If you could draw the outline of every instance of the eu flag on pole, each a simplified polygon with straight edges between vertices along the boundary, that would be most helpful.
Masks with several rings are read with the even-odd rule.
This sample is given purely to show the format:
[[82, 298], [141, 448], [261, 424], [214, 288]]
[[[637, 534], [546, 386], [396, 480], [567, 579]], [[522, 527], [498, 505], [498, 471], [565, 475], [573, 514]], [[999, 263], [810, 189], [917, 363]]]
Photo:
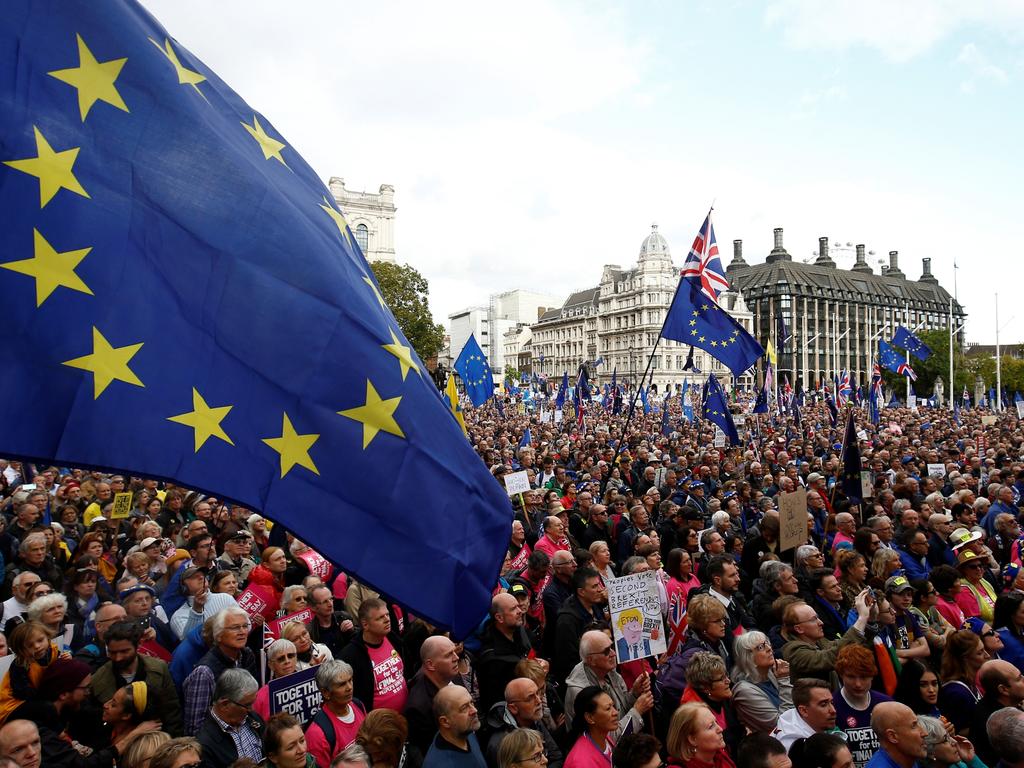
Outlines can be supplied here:
[[703, 292], [699, 280], [682, 277], [667, 316], [662, 333], [663, 337], [703, 349], [726, 366], [736, 376], [742, 375], [764, 354], [764, 350], [754, 337], [745, 330], [742, 325]]
[[529, 427], [527, 427], [518, 445], [518, 448], [526, 448], [532, 446], [532, 436], [531, 431]]
[[648, 395], [647, 389], [641, 385], [639, 394], [642, 404], [643, 412], [645, 415], [649, 413], [651, 409], [649, 404]]
[[899, 354], [891, 344], [883, 339], [879, 339], [879, 363], [891, 372], [907, 376], [914, 382], [917, 378], [916, 374], [903, 355]]
[[567, 371], [563, 373], [563, 377], [556, 396], [555, 405], [555, 409], [562, 409], [565, 403], [568, 391], [568, 384]]
[[694, 418], [693, 407], [689, 390], [690, 386], [689, 380], [685, 378], [680, 396], [682, 416], [688, 422], [692, 423]]
[[702, 400], [703, 404], [702, 411], [704, 417], [721, 428], [732, 445], [739, 445], [740, 441], [736, 427], [728, 407], [726, 396], [719, 381], [713, 374], [709, 374], [709, 379], [705, 382], [702, 393]]
[[472, 333], [452, 367], [461, 377], [467, 394], [474, 406], [478, 408], [494, 395], [494, 389], [493, 378], [489, 364], [474, 335]]
[[862, 500], [862, 490], [860, 474], [862, 467], [860, 451], [854, 415], [855, 411], [851, 408], [848, 413], [843, 449], [842, 461], [843, 461], [842, 489], [852, 504], [859, 504]]
[[[147, 475], [209, 492], [267, 514], [368, 585], [424, 618], [466, 636], [487, 612], [504, 552], [512, 513], [508, 498], [477, 458], [381, 296], [378, 285], [330, 191], [267, 117], [258, 113], [135, 2], [7, 0], [0, 27], [0, 300], [4, 308], [5, 356], [0, 383], [0, 455]], [[408, 515], [410, 499], [430, 499], [430, 516]], [[430, 572], [432, 588], [423, 589], [423, 573]]]
[[914, 334], [903, 326], [898, 326], [891, 343], [906, 350], [912, 355], [920, 360], [925, 361], [933, 354], [932, 350]]
[[758, 392], [752, 412], [754, 414], [768, 413], [769, 411], [767, 388], [761, 387]]

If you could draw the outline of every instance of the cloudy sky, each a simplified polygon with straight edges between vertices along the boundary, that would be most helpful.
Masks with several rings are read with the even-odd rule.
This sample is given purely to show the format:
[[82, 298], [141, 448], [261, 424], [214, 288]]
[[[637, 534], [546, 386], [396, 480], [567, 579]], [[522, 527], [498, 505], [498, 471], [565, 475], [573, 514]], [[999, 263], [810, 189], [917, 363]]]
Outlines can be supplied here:
[[[823, 234], [838, 243], [864, 243], [880, 257], [898, 249], [901, 269], [915, 280], [927, 255], [940, 281], [952, 291], [955, 258], [959, 299], [967, 306], [969, 342], [995, 342], [994, 291], [1000, 291], [1001, 342], [1024, 342], [1024, 308], [1015, 303], [1024, 273], [1021, 230], [1024, 171], [1024, 4], [1019, 0], [828, 0], [514, 3], [446, 2], [265, 2], [261, 0], [143, 0], [173, 36], [217, 73], [271, 123], [324, 179], [341, 175], [349, 188], [376, 191], [382, 182], [396, 187], [396, 254], [428, 277], [436, 320], [508, 288], [538, 288], [560, 296], [597, 283], [604, 263], [630, 264], [655, 221], [680, 264], [712, 200], [718, 241], [728, 258], [733, 238], [743, 239], [747, 262], [760, 262], [771, 248], [773, 227], [785, 227], [786, 248], [797, 258], [810, 258]], [[838, 256], [840, 266], [852, 265], [853, 253]]]

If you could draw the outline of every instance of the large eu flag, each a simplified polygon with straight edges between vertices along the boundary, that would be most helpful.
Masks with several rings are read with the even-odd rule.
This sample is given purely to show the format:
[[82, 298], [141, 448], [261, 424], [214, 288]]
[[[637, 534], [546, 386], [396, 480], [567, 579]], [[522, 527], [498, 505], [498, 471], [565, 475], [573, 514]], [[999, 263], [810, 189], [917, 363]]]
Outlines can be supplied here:
[[665, 338], [699, 347], [724, 364], [737, 377], [743, 374], [764, 354], [764, 350], [754, 337], [745, 330], [742, 325], [703, 292], [699, 280], [682, 277], [667, 316], [661, 335]]
[[[0, 455], [131, 472], [176, 481], [262, 511], [363, 581], [423, 617], [465, 635], [485, 616], [504, 553], [512, 514], [508, 499], [475, 455], [388, 308], [343, 216], [324, 184], [268, 118], [256, 112], [138, 5], [127, 0], [6, 1], [0, 19], [0, 300], [4, 308], [5, 354], [0, 373]], [[417, 503], [429, 506], [429, 514], [409, 514]]]
[[903, 326], [899, 326], [896, 331], [892, 340], [892, 344], [904, 348], [912, 355], [920, 360], [925, 361], [933, 354], [932, 350], [923, 341], [910, 331]]
[[472, 333], [452, 367], [462, 379], [467, 394], [474, 406], [479, 407], [494, 395], [494, 389], [493, 376], [488, 362], [474, 335]]

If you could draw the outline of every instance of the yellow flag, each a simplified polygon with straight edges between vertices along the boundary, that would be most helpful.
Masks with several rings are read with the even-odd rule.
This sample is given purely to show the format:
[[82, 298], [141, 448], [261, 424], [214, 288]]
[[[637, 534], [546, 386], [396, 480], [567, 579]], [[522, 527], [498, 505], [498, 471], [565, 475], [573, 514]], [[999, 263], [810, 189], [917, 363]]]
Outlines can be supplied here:
[[446, 397], [451, 411], [464, 432], [468, 437], [468, 432], [459, 402], [459, 397], [456, 385], [454, 374], [450, 374], [446, 388]]
[[766, 352], [770, 364], [775, 365], [777, 364], [776, 354], [774, 346], [770, 338], [768, 341]]

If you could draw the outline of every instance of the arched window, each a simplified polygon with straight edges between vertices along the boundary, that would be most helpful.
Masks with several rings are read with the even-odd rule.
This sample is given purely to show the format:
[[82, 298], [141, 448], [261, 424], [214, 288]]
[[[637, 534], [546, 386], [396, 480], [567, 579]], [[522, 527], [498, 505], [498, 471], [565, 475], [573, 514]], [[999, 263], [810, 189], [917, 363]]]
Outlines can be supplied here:
[[363, 254], [366, 254], [368, 250], [368, 228], [365, 224], [361, 223], [357, 225], [355, 232], [355, 238]]

